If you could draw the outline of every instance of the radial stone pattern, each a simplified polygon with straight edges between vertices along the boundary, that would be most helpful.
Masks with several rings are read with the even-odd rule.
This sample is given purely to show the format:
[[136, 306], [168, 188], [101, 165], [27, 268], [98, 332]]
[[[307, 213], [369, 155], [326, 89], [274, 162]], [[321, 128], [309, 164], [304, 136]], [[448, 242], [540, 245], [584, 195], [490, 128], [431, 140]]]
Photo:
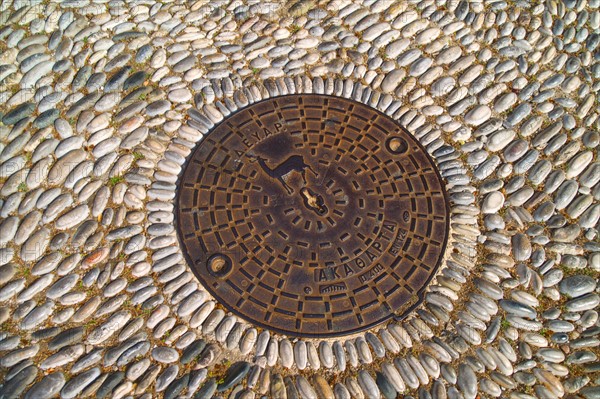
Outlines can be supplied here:
[[[594, 399], [600, 397], [599, 325], [600, 111], [600, 2], [596, 0], [534, 1], [350, 0], [271, 2], [248, 1], [10, 0], [0, 2], [0, 397], [195, 398], [410, 399], [540, 398]], [[383, 231], [394, 223], [396, 234]]]
[[432, 160], [417, 140], [386, 115], [359, 103], [336, 97], [312, 95], [292, 95], [265, 100], [245, 108], [222, 122], [202, 140], [192, 155], [179, 184], [177, 223], [180, 237], [189, 262], [201, 282], [223, 305], [253, 323], [275, 331], [296, 336], [322, 336], [341, 335], [366, 329], [415, 306], [435, 272], [444, 252], [449, 222], [444, 187]]

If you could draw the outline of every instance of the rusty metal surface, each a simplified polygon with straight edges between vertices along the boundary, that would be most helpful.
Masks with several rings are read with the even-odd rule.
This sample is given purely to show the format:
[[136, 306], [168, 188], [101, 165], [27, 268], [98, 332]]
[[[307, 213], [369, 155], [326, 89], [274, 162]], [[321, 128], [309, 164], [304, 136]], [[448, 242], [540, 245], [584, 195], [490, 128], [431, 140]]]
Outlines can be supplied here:
[[422, 293], [441, 262], [448, 238], [449, 214], [443, 183], [432, 160], [416, 140], [391, 118], [362, 104], [341, 98], [319, 95], [295, 95], [272, 98], [252, 105], [227, 118], [205, 137], [195, 150], [180, 177], [176, 203], [177, 231], [189, 264], [206, 289], [231, 311], [256, 325], [291, 336], [320, 337], [350, 334], [376, 325], [395, 315], [402, 316], [422, 300]]

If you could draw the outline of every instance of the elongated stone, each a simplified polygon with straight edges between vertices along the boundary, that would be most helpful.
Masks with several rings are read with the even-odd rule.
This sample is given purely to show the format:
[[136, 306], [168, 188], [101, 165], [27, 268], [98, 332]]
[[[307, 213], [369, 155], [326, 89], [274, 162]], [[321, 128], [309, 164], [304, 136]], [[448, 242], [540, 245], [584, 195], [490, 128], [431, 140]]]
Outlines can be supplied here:
[[35, 108], [35, 104], [27, 102], [20, 105], [5, 114], [2, 119], [2, 123], [6, 125], [13, 125], [19, 121], [29, 116], [34, 112]]
[[61, 372], [55, 372], [45, 376], [37, 383], [32, 386], [27, 392], [24, 397], [26, 399], [34, 399], [51, 398], [57, 395], [60, 391], [64, 385], [66, 381], [64, 374]]
[[478, 383], [477, 378], [474, 372], [471, 367], [465, 364], [460, 364], [459, 368], [457, 384], [463, 395], [465, 399], [475, 399], [477, 395], [478, 387]]
[[246, 362], [237, 362], [230, 366], [230, 367], [227, 371], [222, 383], [218, 384], [217, 391], [222, 392], [227, 390], [243, 379], [247, 375], [250, 370], [250, 364]]

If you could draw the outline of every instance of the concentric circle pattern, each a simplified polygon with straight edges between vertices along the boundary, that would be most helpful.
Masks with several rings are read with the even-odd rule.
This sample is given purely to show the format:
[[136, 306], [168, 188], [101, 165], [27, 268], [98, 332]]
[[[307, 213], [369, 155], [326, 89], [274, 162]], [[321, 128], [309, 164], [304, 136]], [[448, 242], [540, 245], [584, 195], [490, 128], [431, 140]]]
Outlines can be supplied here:
[[[6, 0], [0, 2], [0, 397], [46, 398], [349, 399], [537, 399], [597, 399], [600, 395], [600, 248], [598, 234], [600, 214], [600, 104], [600, 0], [291, 0], [286, 2], [249, 0]], [[365, 312], [363, 330], [355, 316], [343, 335], [328, 334], [329, 326], [306, 327], [310, 318], [293, 314], [294, 326], [264, 328], [265, 311], [242, 316], [212, 284], [239, 278], [240, 265], [250, 274], [247, 285], [279, 287], [278, 276], [252, 262], [270, 263], [266, 250], [293, 261], [288, 272], [320, 267], [314, 256], [336, 263], [353, 250], [366, 252], [370, 236], [360, 225], [352, 228], [348, 246], [337, 239], [319, 240], [319, 221], [333, 233], [344, 217], [369, 219], [368, 208], [401, 225], [405, 219], [379, 203], [394, 191], [415, 196], [422, 191], [412, 173], [422, 175], [434, 192], [446, 191], [447, 215], [431, 194], [431, 204], [408, 207], [411, 243], [403, 254], [431, 267], [429, 283], [414, 282], [424, 300], [413, 308], [393, 304], [374, 278], [366, 282], [383, 318]], [[194, 253], [186, 247], [194, 242], [178, 233], [180, 177], [229, 161], [206, 158], [199, 165], [192, 160], [227, 121], [257, 107], [283, 108], [291, 95], [338, 99], [339, 118], [320, 118], [318, 128], [326, 132], [348, 116], [347, 109], [370, 110], [345, 130], [338, 147], [325, 140], [312, 148], [316, 134], [293, 139], [304, 148], [293, 154], [288, 144], [242, 151], [240, 164], [245, 178], [221, 184], [237, 167], [220, 170], [213, 196], [232, 194], [232, 202], [260, 212], [248, 217], [287, 220], [273, 228], [237, 233], [255, 244], [247, 261], [226, 246], [239, 243], [230, 235]], [[214, 210], [215, 221], [184, 226], [209, 237], [232, 229], [242, 216], [233, 206]], [[331, 305], [338, 278], [334, 274], [331, 290], [322, 283], [290, 285], [289, 291], [298, 296], [324, 295]], [[336, 242], [332, 249], [308, 250], [299, 257], [285, 251], [293, 226], [301, 242]], [[425, 226], [436, 214], [448, 220], [447, 245]], [[264, 301], [273, 321], [282, 298], [270, 296]], [[278, 114], [266, 128], [272, 132], [292, 126]], [[383, 129], [371, 128], [374, 139], [356, 134], [374, 118]], [[328, 161], [335, 178], [330, 192], [317, 179], [325, 179]], [[253, 192], [254, 185], [264, 190], [246, 200], [232, 189]], [[355, 291], [359, 272], [339, 295]], [[334, 162], [339, 148], [354, 154]], [[248, 303], [253, 288], [236, 293]], [[430, 261], [417, 257], [425, 242]], [[415, 163], [403, 164], [410, 153], [420, 154]], [[269, 207], [251, 205], [257, 200], [280, 204]], [[377, 198], [361, 211], [359, 200]], [[391, 178], [401, 167], [414, 172]], [[353, 182], [369, 188], [352, 193]], [[349, 195], [336, 197], [333, 186]], [[213, 139], [213, 151], [223, 145]], [[377, 162], [364, 154], [379, 154]]]
[[437, 270], [445, 249], [449, 223], [445, 191], [432, 160], [416, 140], [389, 117], [364, 105], [337, 97], [313, 95], [280, 96], [254, 104], [227, 118], [202, 140], [188, 162], [179, 184], [177, 223], [180, 237], [189, 262], [204, 285], [223, 305], [253, 323], [285, 334], [316, 337], [348, 334], [371, 327], [395, 315], [400, 316], [422, 299], [424, 288]]

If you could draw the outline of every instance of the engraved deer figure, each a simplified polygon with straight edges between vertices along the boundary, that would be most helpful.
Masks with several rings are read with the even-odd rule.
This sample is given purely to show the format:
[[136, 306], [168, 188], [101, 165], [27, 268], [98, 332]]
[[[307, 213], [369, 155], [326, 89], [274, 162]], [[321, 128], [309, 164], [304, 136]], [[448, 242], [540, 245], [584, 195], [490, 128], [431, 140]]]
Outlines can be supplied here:
[[306, 169], [312, 172], [316, 178], [318, 175], [311, 167], [311, 166], [305, 163], [303, 157], [299, 155], [292, 155], [276, 167], [272, 169], [267, 165], [265, 158], [258, 156], [249, 156], [255, 158], [265, 173], [267, 173], [270, 177], [275, 178], [281, 183], [286, 190], [288, 194], [292, 194], [294, 191], [286, 182], [283, 178], [293, 171], [300, 172], [305, 185], [307, 183], [306, 176]]

